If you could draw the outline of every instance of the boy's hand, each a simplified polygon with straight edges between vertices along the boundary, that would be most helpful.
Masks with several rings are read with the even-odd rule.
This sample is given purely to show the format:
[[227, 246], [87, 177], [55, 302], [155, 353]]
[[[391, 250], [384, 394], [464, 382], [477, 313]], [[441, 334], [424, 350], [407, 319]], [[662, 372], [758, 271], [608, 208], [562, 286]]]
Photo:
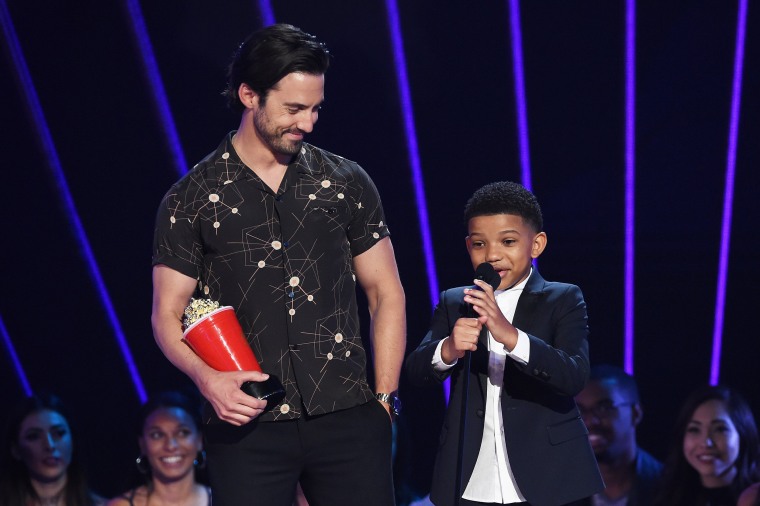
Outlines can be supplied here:
[[477, 320], [482, 324], [486, 326], [496, 341], [502, 344], [511, 352], [517, 344], [518, 334], [517, 330], [506, 318], [496, 303], [493, 288], [486, 282], [479, 280], [475, 280], [475, 284], [481, 289], [465, 289], [465, 294], [464, 301], [471, 305], [474, 311], [479, 315]]
[[444, 340], [441, 349], [441, 358], [448, 366], [458, 359], [463, 357], [466, 351], [475, 351], [477, 347], [478, 338], [482, 328], [482, 323], [476, 318], [460, 318], [455, 323], [450, 336]]

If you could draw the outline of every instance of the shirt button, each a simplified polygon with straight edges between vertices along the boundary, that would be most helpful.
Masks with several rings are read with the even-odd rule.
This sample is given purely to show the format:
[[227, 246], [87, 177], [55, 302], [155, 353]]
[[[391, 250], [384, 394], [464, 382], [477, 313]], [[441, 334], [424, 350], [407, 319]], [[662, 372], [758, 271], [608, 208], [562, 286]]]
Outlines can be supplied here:
[[282, 404], [280, 407], [280, 412], [283, 414], [287, 414], [290, 410], [290, 406], [287, 404]]

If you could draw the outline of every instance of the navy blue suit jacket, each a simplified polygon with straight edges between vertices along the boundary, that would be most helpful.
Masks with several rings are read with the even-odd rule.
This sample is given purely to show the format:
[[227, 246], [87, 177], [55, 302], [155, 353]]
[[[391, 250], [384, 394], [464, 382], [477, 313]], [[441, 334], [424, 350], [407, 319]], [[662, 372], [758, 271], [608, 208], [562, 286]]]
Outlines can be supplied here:
[[[573, 398], [585, 386], [589, 371], [586, 306], [580, 289], [573, 285], [545, 281], [534, 268], [517, 304], [513, 325], [527, 334], [530, 340], [530, 359], [526, 365], [507, 357], [506, 361], [501, 403], [507, 452], [512, 470], [520, 491], [533, 506], [557, 506], [592, 495], [604, 488], [587, 435], [587, 431]], [[452, 394], [441, 432], [430, 497], [437, 506], [449, 506], [454, 504], [460, 419], [462, 407], [462, 360], [446, 372], [437, 372], [432, 365], [432, 357], [439, 342], [450, 334], [457, 319], [468, 316], [468, 307], [463, 301], [463, 286], [444, 291], [434, 312], [430, 329], [419, 346], [406, 360], [406, 372], [412, 383], [419, 385], [439, 385], [446, 377], [452, 376]], [[462, 494], [475, 466], [483, 435], [488, 359], [487, 334], [484, 330], [476, 351], [472, 353], [466, 420], [466, 431], [463, 461]]]

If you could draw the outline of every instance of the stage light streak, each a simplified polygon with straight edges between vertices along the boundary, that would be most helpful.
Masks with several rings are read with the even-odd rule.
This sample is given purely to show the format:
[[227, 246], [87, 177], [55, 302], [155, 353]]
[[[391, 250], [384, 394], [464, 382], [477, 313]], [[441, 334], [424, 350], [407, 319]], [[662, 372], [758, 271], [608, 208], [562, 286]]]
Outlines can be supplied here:
[[258, 9], [261, 15], [263, 27], [269, 26], [275, 24], [275, 18], [271, 3], [269, 0], [258, 0]]
[[153, 100], [153, 104], [163, 131], [166, 144], [171, 153], [176, 173], [181, 176], [187, 172], [187, 164], [179, 138], [161, 76], [158, 67], [142, 13], [138, 0], [124, 0], [129, 16], [133, 39], [139, 51], [144, 72]]
[[[396, 71], [397, 83], [406, 138], [409, 163], [412, 171], [412, 181], [414, 187], [419, 226], [422, 238], [423, 252], [428, 283], [430, 306], [434, 306], [438, 303], [439, 287], [432, 243], [426, 199], [413, 112], [413, 108], [408, 79], [406, 62], [397, 3], [396, 0], [386, 0], [386, 9]], [[450, 382], [446, 381], [443, 386], [445, 398], [447, 405], [450, 393]]]
[[16, 374], [27, 397], [30, 397], [33, 393], [30, 384], [14, 347], [12, 341], [1, 316], [0, 317], [0, 332], [14, 367]]
[[710, 382], [713, 386], [718, 383], [720, 378], [720, 366], [724, 325], [726, 291], [727, 283], [728, 259], [730, 248], [731, 231], [737, 148], [741, 101], [747, 9], [747, 0], [738, 0], [738, 9], [732, 89], [725, 182], [717, 285], [710, 376]]
[[521, 181], [523, 186], [532, 191], [532, 179], [530, 159], [526, 96], [525, 90], [522, 39], [519, 0], [509, 0], [508, 5], [509, 10], [514, 86], [519, 145], [521, 168]]
[[397, 80], [397, 85], [401, 103], [401, 108], [407, 143], [407, 149], [409, 161], [412, 172], [412, 179], [414, 187], [420, 232], [422, 236], [423, 252], [429, 288], [429, 295], [432, 307], [437, 303], [439, 292], [426, 200], [414, 118], [412, 101], [409, 86], [406, 63], [397, 4], [395, 0], [386, 0], [386, 7]]
[[80, 252], [86, 262], [91, 279], [95, 285], [108, 318], [140, 399], [144, 402], [147, 396], [127, 343], [123, 332], [83, 226], [77, 211], [70, 191], [32, 79], [22, 52], [5, 0], [0, 0], [0, 19], [19, 89], [24, 99], [28, 114], [51, 176], [55, 183], [58, 195], [73, 234], [79, 245]]
[[625, 27], [625, 181], [625, 223], [624, 238], [625, 242], [624, 267], [624, 370], [632, 376], [634, 372], [635, 286], [635, 181], [635, 115], [636, 67], [635, 62], [636, 54], [635, 47], [636, 25], [636, 0], [626, 0]]

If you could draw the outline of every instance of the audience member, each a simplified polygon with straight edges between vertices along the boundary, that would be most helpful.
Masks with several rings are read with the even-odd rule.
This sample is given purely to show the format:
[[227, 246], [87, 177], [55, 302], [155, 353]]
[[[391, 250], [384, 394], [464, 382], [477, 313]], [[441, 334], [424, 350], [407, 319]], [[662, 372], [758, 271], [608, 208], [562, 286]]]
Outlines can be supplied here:
[[760, 483], [755, 483], [746, 489], [741, 493], [738, 501], [736, 506], [760, 506]]
[[103, 504], [104, 500], [93, 494], [88, 487], [80, 456], [74, 447], [75, 440], [72, 418], [57, 395], [39, 394], [27, 398], [20, 404], [12, 409], [5, 428], [3, 450], [0, 460], [0, 503], [4, 506], [90, 506]]
[[694, 391], [684, 402], [676, 422], [675, 432], [665, 464], [662, 488], [655, 503], [662, 506], [732, 506], [736, 504], [740, 492], [759, 479], [758, 470], [759, 446], [757, 426], [747, 402], [736, 391], [723, 386], [705, 386]]
[[619, 367], [604, 364], [591, 367], [589, 384], [574, 398], [589, 432], [589, 440], [594, 451], [606, 488], [591, 498], [578, 502], [576, 506], [592, 505], [597, 506], [613, 505], [624, 506], [651, 506], [662, 471], [662, 463], [637, 445], [636, 430], [644, 415], [635, 379]]
[[136, 461], [137, 470], [142, 474], [142, 483], [120, 496], [109, 501], [108, 506], [158, 506], [172, 504], [199, 506], [211, 506], [211, 490], [196, 480], [196, 470], [205, 466], [205, 454], [202, 441], [200, 409], [199, 402], [184, 393], [170, 391], [158, 394], [150, 398], [141, 408], [137, 429], [137, 438], [140, 454]]

